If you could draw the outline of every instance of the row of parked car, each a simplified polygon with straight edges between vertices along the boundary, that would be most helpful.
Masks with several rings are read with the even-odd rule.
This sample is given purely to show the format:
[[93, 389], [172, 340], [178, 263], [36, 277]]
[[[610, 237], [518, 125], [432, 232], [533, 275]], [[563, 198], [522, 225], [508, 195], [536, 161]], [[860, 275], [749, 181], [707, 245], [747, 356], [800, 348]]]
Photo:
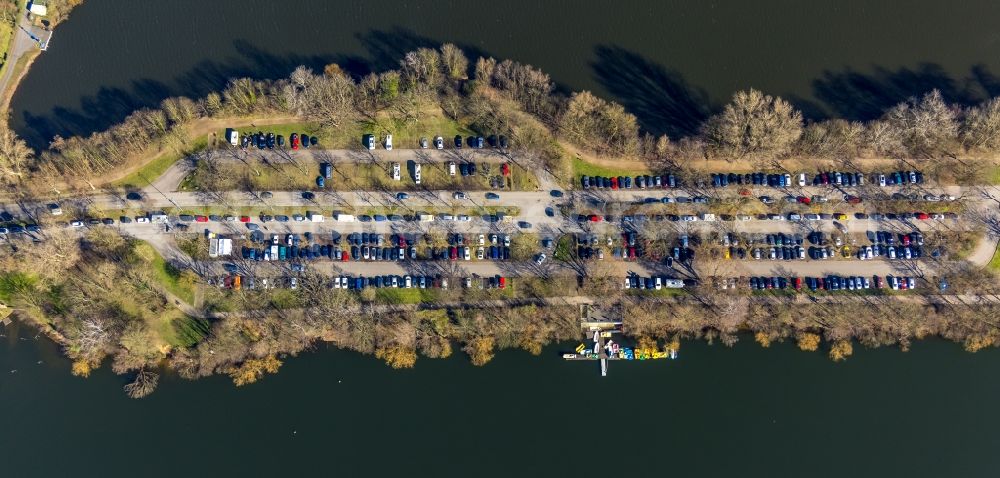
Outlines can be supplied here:
[[805, 286], [812, 291], [821, 290], [831, 291], [848, 290], [864, 290], [888, 288], [895, 290], [910, 290], [916, 287], [915, 279], [911, 277], [898, 277], [890, 275], [886, 276], [884, 280], [881, 276], [875, 275], [870, 278], [862, 276], [841, 276], [832, 275], [824, 277], [796, 277], [787, 278], [778, 276], [770, 277], [750, 277], [747, 284], [751, 290], [789, 289], [800, 290]]
[[684, 281], [680, 279], [669, 278], [662, 276], [641, 277], [636, 274], [632, 274], [624, 278], [623, 285], [624, 289], [651, 290], [660, 290], [666, 288], [671, 289], [677, 289], [685, 287]]
[[[239, 143], [241, 148], [245, 150], [252, 148], [264, 150], [265, 149], [285, 148], [286, 145], [285, 136], [271, 132], [264, 133], [259, 131], [255, 133], [251, 132], [245, 132], [241, 133]], [[298, 150], [300, 146], [306, 148], [319, 145], [319, 138], [315, 136], [311, 136], [307, 134], [291, 133], [288, 139], [288, 145], [294, 150]]]
[[[493, 148], [507, 149], [509, 146], [508, 138], [504, 135], [490, 135], [484, 138], [483, 136], [470, 136], [465, 138], [461, 135], [456, 135], [453, 140], [454, 148], [459, 149], [463, 147], [463, 143], [474, 149], [482, 149], [488, 145]], [[367, 150], [372, 150], [376, 149], [377, 140], [375, 135], [370, 133], [362, 136], [362, 144]], [[433, 137], [433, 148], [440, 150], [444, 149], [446, 143], [441, 135]], [[389, 150], [393, 149], [393, 134], [386, 134], [382, 142], [384, 149]], [[431, 144], [427, 137], [421, 137], [418, 142], [420, 149], [428, 149]]]
[[[414, 275], [406, 275], [402, 276], [396, 275], [381, 275], [372, 277], [358, 276], [339, 276], [332, 279], [331, 287], [335, 289], [356, 290], [362, 290], [366, 288], [433, 289], [449, 289], [448, 279], [439, 275], [434, 276]], [[478, 283], [478, 288], [503, 289], [507, 287], [508, 280], [505, 276], [496, 275], [491, 277], [479, 278], [478, 282], [471, 277], [461, 279], [462, 286], [467, 289], [474, 288]]]
[[[842, 186], [863, 186], [866, 181], [866, 175], [860, 172], [823, 171], [812, 175], [811, 180], [807, 173], [767, 173], [763, 172], [743, 173], [717, 173], [711, 174], [711, 184], [715, 187], [724, 187], [732, 185], [764, 186], [775, 187], [791, 187], [796, 184], [800, 187], [804, 187], [810, 183], [815, 186], [825, 185]], [[883, 186], [911, 184], [920, 184], [925, 181], [921, 171], [896, 171], [887, 174], [875, 173], [870, 176], [874, 183]]]
[[672, 173], [660, 175], [638, 175], [633, 178], [628, 176], [607, 177], [599, 176], [591, 176], [583, 175], [581, 178], [581, 185], [583, 189], [588, 189], [592, 188], [599, 189], [631, 189], [634, 187], [638, 189], [657, 188], [677, 188], [680, 184], [678, 178]]

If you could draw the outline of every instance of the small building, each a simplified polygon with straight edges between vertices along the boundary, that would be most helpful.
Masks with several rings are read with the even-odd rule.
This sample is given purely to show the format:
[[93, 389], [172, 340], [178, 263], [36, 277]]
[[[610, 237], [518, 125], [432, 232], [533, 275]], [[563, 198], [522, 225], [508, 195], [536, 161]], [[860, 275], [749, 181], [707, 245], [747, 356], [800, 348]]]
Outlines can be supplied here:
[[28, 10], [31, 14], [39, 16], [47, 16], [47, 0], [33, 0], [28, 3]]

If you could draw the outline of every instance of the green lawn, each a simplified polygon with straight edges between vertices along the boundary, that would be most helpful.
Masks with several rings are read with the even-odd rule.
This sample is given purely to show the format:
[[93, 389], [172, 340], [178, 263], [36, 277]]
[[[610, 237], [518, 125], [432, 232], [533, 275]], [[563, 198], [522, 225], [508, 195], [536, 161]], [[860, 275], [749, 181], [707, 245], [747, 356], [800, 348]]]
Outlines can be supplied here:
[[18, 272], [6, 272], [0, 274], [0, 300], [9, 304], [16, 292], [33, 290], [37, 282], [36, 278], [24, 273]]
[[168, 264], [163, 258], [149, 243], [141, 242], [136, 247], [136, 253], [148, 262], [154, 279], [169, 292], [189, 304], [194, 304], [194, 286], [189, 286], [181, 283], [180, 276], [181, 271]]
[[438, 292], [434, 289], [401, 289], [384, 288], [376, 290], [376, 300], [378, 303], [398, 305], [399, 304], [407, 304], [430, 303], [435, 302], [438, 298]]
[[994, 271], [1000, 271], [1000, 247], [995, 252], [991, 260], [988, 265], [989, 268]]
[[650, 172], [649, 168], [640, 162], [636, 162], [635, 167], [626, 169], [608, 168], [587, 162], [577, 157], [572, 159], [572, 164], [574, 179], [584, 175], [591, 176], [602, 176], [606, 177], [621, 176], [634, 176], [638, 174], [645, 174]]
[[203, 149], [207, 146], [207, 137], [200, 137], [189, 147], [182, 151], [177, 151], [165, 154], [148, 163], [138, 170], [119, 180], [112, 183], [113, 186], [131, 188], [141, 188], [146, 186], [167, 171], [173, 164], [187, 156]]
[[1000, 184], [1000, 165], [993, 165], [986, 169], [986, 174], [985, 176], [989, 184], [996, 185]]

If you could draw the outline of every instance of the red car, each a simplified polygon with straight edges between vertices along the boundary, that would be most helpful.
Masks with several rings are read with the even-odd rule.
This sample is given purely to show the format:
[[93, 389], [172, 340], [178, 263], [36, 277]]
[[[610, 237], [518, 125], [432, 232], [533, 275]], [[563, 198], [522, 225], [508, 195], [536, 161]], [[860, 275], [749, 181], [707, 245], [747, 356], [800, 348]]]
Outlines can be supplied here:
[[503, 163], [501, 167], [502, 175], [505, 176], [509, 176], [510, 174], [510, 169], [508, 163]]
[[245, 223], [249, 223], [251, 219], [249, 216], [240, 216], [240, 222]]
[[884, 284], [883, 280], [881, 276], [875, 276], [876, 287], [880, 289], [884, 288]]
[[916, 218], [920, 220], [928, 220], [930, 216], [926, 213], [922, 212], [918, 212], [916, 213], [915, 214]]
[[799, 196], [796, 201], [802, 204], [808, 205], [811, 203], [811, 199], [807, 197], [803, 196]]
[[291, 149], [295, 150], [299, 149], [300, 143], [299, 137], [297, 133], [292, 133], [290, 136]]
[[801, 290], [802, 286], [802, 279], [799, 277], [794, 277], [793, 280], [793, 286], [795, 290]]
[[636, 259], [636, 251], [635, 247], [629, 247], [628, 251], [629, 255], [629, 259], [633, 260]]
[[505, 277], [501, 276], [497, 276], [498, 278], [498, 286], [500, 289], [504, 289], [506, 284]]
[[457, 258], [457, 249], [454, 245], [449, 248], [449, 255], [451, 260], [456, 260]]
[[610, 181], [611, 187], [611, 189], [615, 190], [618, 189], [618, 182], [617, 177], [611, 177]]
[[196, 216], [195, 217], [195, 221], [198, 222], [208, 222], [208, 216], [198, 215]]
[[591, 222], [600, 222], [601, 220], [601, 216], [600, 216], [592, 214], [587, 219]]

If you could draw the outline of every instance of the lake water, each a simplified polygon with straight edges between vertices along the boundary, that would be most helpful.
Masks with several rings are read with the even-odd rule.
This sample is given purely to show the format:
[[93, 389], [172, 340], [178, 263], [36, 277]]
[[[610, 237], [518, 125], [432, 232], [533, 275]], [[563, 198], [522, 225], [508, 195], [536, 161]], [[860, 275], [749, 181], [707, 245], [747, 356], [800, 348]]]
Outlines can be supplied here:
[[[678, 361], [613, 363], [608, 377], [601, 378], [596, 364], [563, 362], [553, 347], [537, 358], [518, 351], [503, 352], [488, 366], [476, 369], [461, 354], [448, 360], [420, 360], [414, 370], [394, 371], [373, 358], [326, 348], [287, 361], [278, 374], [237, 390], [225, 376], [190, 382], [167, 376], [153, 396], [135, 402], [120, 392], [125, 380], [104, 368], [87, 379], [74, 378], [53, 344], [9, 328], [0, 343], [0, 468], [5, 476], [302, 476], [557, 476], [606, 474], [704, 476], [995, 476], [999, 461], [1000, 351], [966, 354], [955, 344], [926, 340], [906, 354], [894, 349], [864, 350], [840, 365], [784, 343], [765, 350], [746, 340], [733, 348], [686, 342]], [[452, 41], [472, 52], [531, 63], [547, 71], [566, 90], [587, 88], [626, 104], [650, 131], [686, 134], [736, 89], [752, 86], [793, 99], [812, 118], [835, 115], [866, 120], [904, 97], [938, 86], [953, 100], [971, 103], [999, 92], [1000, 3], [987, 1], [835, 2], [526, 1], [488, 2], [413, 2], [390, 0], [376, 4], [302, 0], [289, 7], [286, 2], [104, 1], [88, 1], [57, 31], [50, 50], [37, 61], [13, 101], [13, 122], [19, 133], [42, 146], [54, 135], [89, 133], [116, 122], [133, 109], [175, 94], [198, 96], [219, 88], [232, 76], [280, 77], [301, 63], [317, 68], [334, 61], [357, 73], [392, 67], [405, 50]]]
[[192, 382], [165, 376], [156, 392], [144, 400], [131, 400], [120, 389], [125, 382], [105, 367], [86, 379], [73, 377], [51, 344], [9, 330], [0, 351], [0, 403], [4, 410], [0, 436], [0, 467], [6, 476], [298, 476], [319, 474], [345, 476], [570, 476], [592, 473], [622, 473], [658, 476], [995, 476], [1000, 412], [993, 406], [1000, 394], [998, 350], [969, 355], [953, 344], [937, 341], [920, 342], [907, 354], [894, 349], [858, 350], [847, 362], [834, 364], [821, 354], [798, 351], [791, 343], [763, 349], [747, 340], [733, 348], [686, 342], [677, 361], [615, 362], [603, 379], [596, 363], [564, 362], [552, 347], [536, 358], [520, 351], [501, 352], [488, 366], [476, 368], [460, 355], [446, 360], [421, 359], [414, 370], [394, 371], [375, 359], [343, 351], [325, 349], [287, 360], [278, 374], [238, 389], [224, 376]]
[[83, 4], [57, 31], [48, 51], [38, 59], [13, 100], [13, 125], [36, 146], [45, 146], [53, 135], [83, 134], [108, 127], [138, 107], [154, 105], [168, 95], [202, 96], [220, 88], [233, 76], [283, 77], [301, 63], [317, 69], [333, 61], [356, 73], [393, 68], [406, 51], [453, 41], [467, 50], [470, 56], [487, 55], [530, 63], [546, 71], [565, 90], [590, 89], [618, 101], [637, 114], [646, 130], [678, 135], [692, 132], [711, 110], [726, 102], [734, 90], [754, 87], [791, 99], [813, 119], [831, 115], [868, 120], [905, 97], [939, 87], [950, 100], [969, 103], [1000, 93], [1000, 31], [996, 27], [1000, 2], [981, 0], [954, 2], [927, 0], [873, 2], [864, 0], [801, 2], [785, 0], [691, 2], [687, 1], [508, 0], [504, 2], [387, 0], [376, 4], [322, 0], [301, 0], [294, 2], [173, 0], [169, 2], [102, 1]]

